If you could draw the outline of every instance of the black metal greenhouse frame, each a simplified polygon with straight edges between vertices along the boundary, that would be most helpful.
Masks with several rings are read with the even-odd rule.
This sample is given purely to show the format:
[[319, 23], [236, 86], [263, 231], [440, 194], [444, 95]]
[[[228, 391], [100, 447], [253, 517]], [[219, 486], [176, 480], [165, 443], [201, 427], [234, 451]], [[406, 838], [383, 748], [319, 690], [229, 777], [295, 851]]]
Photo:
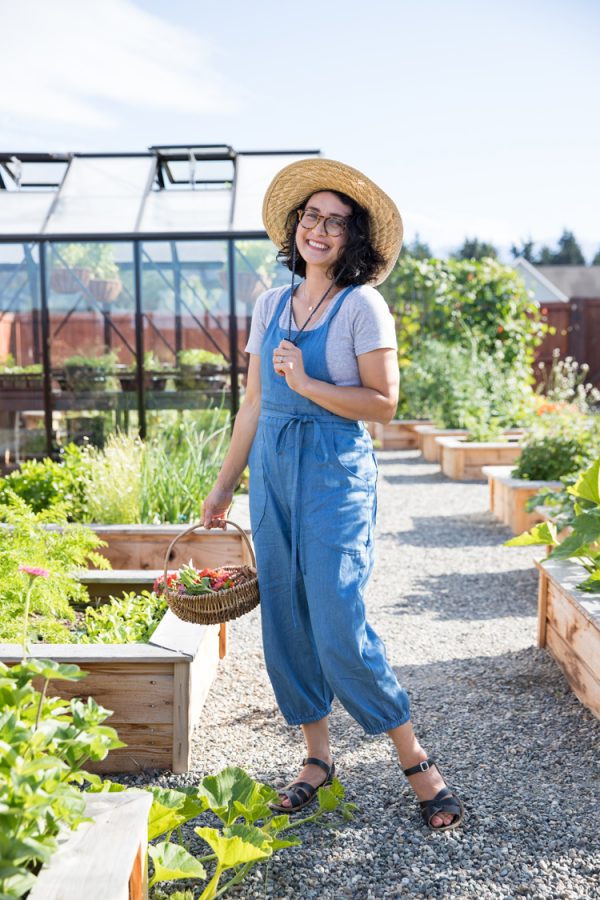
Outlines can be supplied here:
[[[164, 241], [171, 243], [194, 241], [227, 241], [229, 311], [229, 340], [231, 391], [230, 409], [232, 420], [239, 407], [239, 365], [237, 340], [235, 241], [268, 239], [265, 230], [249, 231], [218, 230], [214, 231], [124, 232], [28, 233], [0, 234], [0, 244], [36, 245], [39, 250], [39, 280], [37, 291], [40, 301], [41, 358], [43, 369], [43, 393], [45, 432], [48, 455], [54, 455], [52, 418], [54, 409], [52, 392], [51, 341], [48, 296], [48, 249], [51, 244], [77, 242], [128, 243], [133, 245], [135, 341], [136, 371], [137, 379], [136, 392], [139, 434], [143, 439], [146, 435], [146, 406], [144, 384], [144, 355], [142, 289], [142, 244]], [[39, 163], [67, 163], [67, 169], [73, 158], [101, 158], [154, 157], [156, 161], [152, 183], [156, 182], [160, 191], [167, 183], [184, 185], [187, 180], [175, 179], [170, 167], [171, 162], [190, 161], [190, 151], [200, 151], [193, 157], [198, 161], [231, 160], [235, 169], [236, 151], [227, 145], [152, 146], [147, 153], [80, 153], [58, 154], [30, 153], [0, 153], [0, 191], [7, 189], [3, 173], [14, 180], [15, 176], [10, 166], [16, 161]], [[320, 153], [315, 150], [289, 150], [285, 151], [244, 151], [244, 156], [311, 156]], [[60, 193], [60, 185], [64, 182], [65, 173], [58, 182], [19, 182], [19, 188], [57, 188], [57, 196], [51, 207], [52, 211]], [[230, 179], [205, 180], [194, 180], [194, 184], [230, 184]], [[105, 330], [111, 326], [110, 315], [102, 311], [105, 321]], [[233, 225], [234, 195], [230, 215], [230, 226]], [[235, 196], [235, 176], [232, 182], [232, 191]]]

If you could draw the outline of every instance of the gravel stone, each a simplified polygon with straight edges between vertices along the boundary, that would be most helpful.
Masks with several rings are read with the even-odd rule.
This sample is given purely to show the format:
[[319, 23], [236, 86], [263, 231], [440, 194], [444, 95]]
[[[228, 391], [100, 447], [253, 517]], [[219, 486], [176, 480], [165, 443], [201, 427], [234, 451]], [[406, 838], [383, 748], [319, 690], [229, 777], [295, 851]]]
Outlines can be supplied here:
[[[551, 656], [536, 647], [537, 573], [531, 561], [541, 548], [503, 548], [510, 533], [488, 512], [488, 490], [485, 482], [451, 482], [415, 451], [379, 452], [377, 562], [368, 592], [368, 619], [386, 643], [388, 657], [411, 698], [413, 723], [421, 741], [463, 799], [467, 811], [463, 829], [435, 835], [422, 824], [416, 800], [402, 774], [387, 736], [368, 737], [336, 701], [330, 724], [337, 769], [348, 798], [360, 806], [353, 821], [337, 829], [299, 828], [302, 846], [283, 851], [227, 895], [236, 898], [260, 897], [377, 900], [391, 898], [597, 898], [600, 894], [600, 831], [597, 827], [600, 722], [578, 702]], [[128, 783], [156, 782], [170, 786], [189, 785], [229, 764], [242, 766], [258, 779], [278, 786], [298, 773], [304, 751], [300, 730], [288, 727], [277, 709], [262, 660], [259, 609], [228, 627], [229, 646], [195, 732], [193, 770], [189, 775], [127, 778]]]

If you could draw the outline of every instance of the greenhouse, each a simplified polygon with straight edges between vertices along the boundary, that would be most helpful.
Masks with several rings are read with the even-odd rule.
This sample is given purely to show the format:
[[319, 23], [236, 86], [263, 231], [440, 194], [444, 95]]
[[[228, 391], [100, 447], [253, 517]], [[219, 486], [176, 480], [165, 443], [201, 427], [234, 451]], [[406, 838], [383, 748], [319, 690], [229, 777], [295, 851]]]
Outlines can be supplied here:
[[141, 153], [0, 154], [0, 452], [7, 467], [23, 456], [54, 454], [62, 443], [87, 439], [101, 445], [107, 432], [135, 427], [144, 438], [150, 415], [155, 422], [170, 411], [221, 407], [234, 413], [238, 408], [246, 364], [244, 351], [253, 305], [260, 292], [287, 277], [262, 226], [261, 199], [273, 175], [285, 165], [319, 151], [240, 152], [227, 145], [192, 145], [188, 146], [153, 146]]

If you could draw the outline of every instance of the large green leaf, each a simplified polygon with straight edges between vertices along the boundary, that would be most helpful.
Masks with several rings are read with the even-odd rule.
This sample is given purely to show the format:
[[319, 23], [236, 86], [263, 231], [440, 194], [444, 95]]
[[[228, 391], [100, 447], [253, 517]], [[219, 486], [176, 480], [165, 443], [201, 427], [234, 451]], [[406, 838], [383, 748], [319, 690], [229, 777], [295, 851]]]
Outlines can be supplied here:
[[255, 781], [243, 770], [237, 767], [228, 767], [215, 776], [206, 776], [198, 789], [198, 795], [205, 798], [211, 809], [226, 825], [231, 825], [241, 814], [252, 821], [265, 816], [264, 809], [269, 800], [275, 800], [278, 795], [272, 788]]
[[558, 543], [556, 526], [551, 522], [544, 522], [536, 525], [530, 530], [505, 542], [504, 546], [548, 545], [555, 545]]
[[205, 880], [207, 876], [204, 866], [181, 845], [168, 842], [164, 842], [148, 846], [148, 852], [153, 861], [154, 873], [150, 881], [149, 886], [162, 881], [170, 881], [185, 878], [196, 878]]
[[591, 574], [589, 578], [577, 585], [577, 589], [590, 593], [600, 593], [600, 569]]
[[588, 544], [580, 534], [574, 532], [564, 539], [559, 545], [554, 548], [547, 558], [550, 559], [567, 559], [575, 557], [582, 557], [590, 555], [590, 549]]
[[31, 658], [26, 662], [27, 667], [38, 676], [56, 681], [61, 680], [76, 681], [85, 678], [87, 672], [81, 669], [78, 665], [61, 663], [50, 659], [39, 659]]
[[580, 475], [575, 484], [567, 489], [569, 493], [577, 497], [592, 501], [595, 505], [600, 505], [600, 456], [592, 465]]
[[219, 867], [223, 869], [267, 858], [272, 855], [272, 838], [260, 829], [252, 825], [239, 824], [224, 828], [222, 833], [215, 829], [205, 827], [193, 829], [208, 844], [216, 855]]
[[148, 826], [148, 839], [152, 840], [161, 835], [174, 830], [178, 826], [196, 817], [206, 810], [207, 806], [206, 801], [196, 796], [196, 792], [193, 788], [180, 790], [172, 790], [155, 787], [148, 788], [153, 797], [153, 802], [149, 813]]
[[0, 869], [0, 900], [17, 900], [17, 898], [21, 898], [32, 888], [35, 883], [37, 876], [22, 867], [15, 868], [2, 866]]
[[596, 541], [600, 538], [600, 507], [599, 509], [579, 514], [574, 521], [573, 526], [575, 533], [580, 534], [587, 542], [592, 543]]

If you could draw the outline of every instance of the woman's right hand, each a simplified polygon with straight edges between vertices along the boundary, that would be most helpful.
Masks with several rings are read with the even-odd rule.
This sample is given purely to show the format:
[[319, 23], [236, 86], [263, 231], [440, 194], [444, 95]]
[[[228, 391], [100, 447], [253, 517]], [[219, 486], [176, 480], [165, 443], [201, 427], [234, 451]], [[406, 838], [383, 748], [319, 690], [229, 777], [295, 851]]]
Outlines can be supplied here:
[[206, 529], [216, 528], [225, 528], [226, 524], [222, 521], [231, 506], [233, 498], [233, 491], [226, 491], [217, 484], [214, 486], [205, 499], [202, 508], [202, 523]]

